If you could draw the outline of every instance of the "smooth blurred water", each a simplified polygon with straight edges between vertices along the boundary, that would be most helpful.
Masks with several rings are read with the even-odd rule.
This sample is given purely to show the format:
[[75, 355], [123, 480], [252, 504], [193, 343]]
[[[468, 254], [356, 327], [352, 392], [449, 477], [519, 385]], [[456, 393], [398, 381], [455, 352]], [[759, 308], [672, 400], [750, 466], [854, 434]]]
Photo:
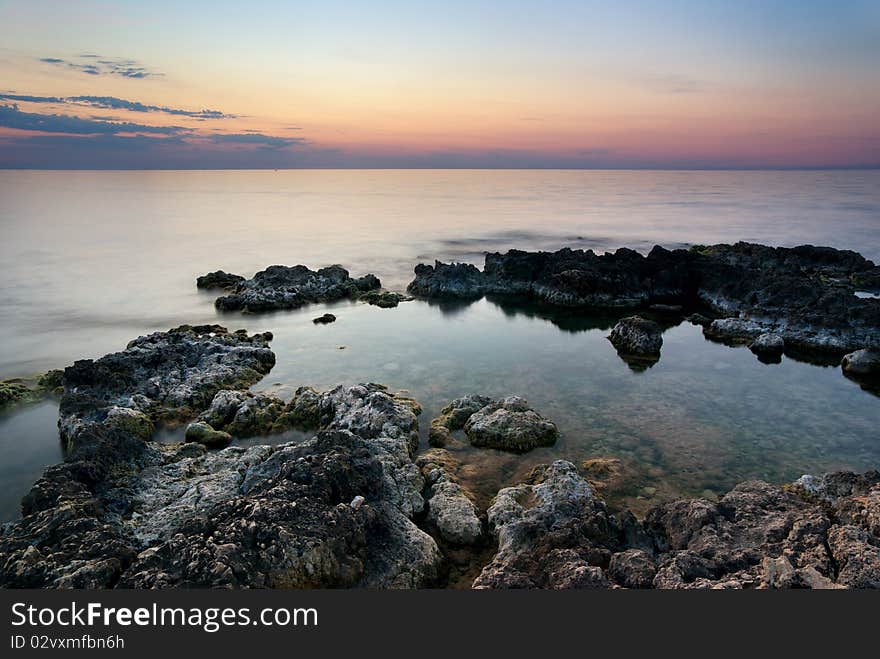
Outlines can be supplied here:
[[[248, 276], [270, 264], [345, 265], [355, 276], [374, 271], [388, 288], [403, 290], [417, 262], [456, 259], [481, 264], [484, 250], [633, 247], [646, 252], [655, 242], [666, 246], [746, 240], [783, 245], [810, 243], [853, 249], [880, 260], [880, 172], [331, 171], [181, 172], [0, 172], [0, 330], [0, 378], [26, 375], [120, 349], [134, 336], [187, 323], [221, 322], [231, 329], [273, 330], [278, 365], [259, 386], [289, 395], [296, 386], [376, 381], [411, 392], [425, 407], [424, 427], [449, 399], [468, 393], [521, 394], [560, 425], [563, 435], [557, 446], [518, 456], [483, 450], [463, 450], [471, 484], [486, 496], [552, 457], [619, 456], [637, 472], [640, 488], [620, 494], [636, 505], [683, 493], [718, 492], [744, 478], [790, 479], [810, 470], [880, 467], [880, 401], [841, 376], [840, 371], [785, 360], [781, 365], [763, 366], [748, 351], [705, 342], [698, 328], [685, 324], [666, 331], [661, 362], [642, 374], [631, 372], [604, 337], [611, 319], [500, 306], [487, 300], [453, 308], [414, 301], [388, 311], [349, 302], [263, 316], [218, 315], [211, 295], [195, 290], [195, 276], [220, 268]], [[39, 407], [0, 417], [5, 517], [41, 467], [61, 458], [52, 414]], [[340, 318], [334, 325], [314, 326], [310, 320], [329, 308]]]

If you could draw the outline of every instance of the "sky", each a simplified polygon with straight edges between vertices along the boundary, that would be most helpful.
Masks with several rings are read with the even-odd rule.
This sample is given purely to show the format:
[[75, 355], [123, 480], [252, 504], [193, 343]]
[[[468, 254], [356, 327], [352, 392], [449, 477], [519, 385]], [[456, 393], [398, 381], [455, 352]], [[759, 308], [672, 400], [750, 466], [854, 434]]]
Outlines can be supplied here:
[[357, 167], [400, 168], [775, 168], [880, 167], [880, 0], [595, 1], [310, 1], [188, 2], [0, 0], [0, 168], [83, 168], [87, 169]]

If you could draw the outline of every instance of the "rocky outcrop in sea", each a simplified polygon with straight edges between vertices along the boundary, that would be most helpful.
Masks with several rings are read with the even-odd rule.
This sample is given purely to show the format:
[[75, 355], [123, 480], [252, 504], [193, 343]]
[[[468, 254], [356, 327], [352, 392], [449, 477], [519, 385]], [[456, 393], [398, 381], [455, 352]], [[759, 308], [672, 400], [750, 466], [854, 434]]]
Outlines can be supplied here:
[[815, 246], [777, 248], [747, 243], [668, 250], [656, 245], [646, 257], [625, 247], [599, 256], [591, 251], [564, 249], [554, 252], [527, 252], [487, 253], [483, 270], [467, 264], [418, 265], [407, 291], [424, 298], [477, 298], [487, 294], [524, 297], [555, 306], [627, 309], [663, 309], [701, 310], [709, 316], [705, 332], [708, 338], [749, 344], [766, 332], [783, 338], [786, 350], [831, 354], [839, 359], [844, 353], [865, 348], [880, 348], [880, 300], [855, 296], [856, 291], [880, 282], [880, 268], [855, 252]]
[[215, 307], [222, 311], [239, 311], [250, 313], [296, 309], [310, 303], [327, 302], [343, 299], [357, 299], [363, 294], [380, 288], [380, 280], [371, 274], [358, 278], [352, 278], [347, 270], [337, 264], [314, 271], [303, 265], [292, 266], [273, 265], [255, 274], [251, 279], [219, 271], [197, 278], [197, 287], [205, 289], [222, 289], [228, 293], [215, 299]]

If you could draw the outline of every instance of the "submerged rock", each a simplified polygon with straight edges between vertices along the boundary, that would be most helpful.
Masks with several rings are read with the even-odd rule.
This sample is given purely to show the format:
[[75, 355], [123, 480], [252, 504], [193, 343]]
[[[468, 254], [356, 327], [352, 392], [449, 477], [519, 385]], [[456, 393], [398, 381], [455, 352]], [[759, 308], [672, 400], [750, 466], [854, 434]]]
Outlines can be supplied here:
[[[345, 298], [355, 299], [365, 292], [378, 288], [381, 282], [372, 274], [357, 279], [350, 277], [349, 272], [337, 264], [314, 271], [303, 265], [292, 266], [273, 265], [257, 273], [250, 280], [242, 280], [227, 288], [231, 294], [217, 298], [215, 305], [219, 310], [255, 313], [277, 310], [295, 309], [309, 303], [334, 301]], [[213, 276], [212, 280], [221, 279]]]
[[418, 265], [408, 291], [417, 296], [475, 298], [487, 294], [524, 296], [557, 306], [582, 307], [638, 308], [659, 305], [707, 308], [713, 315], [730, 317], [743, 323], [719, 323], [706, 336], [749, 342], [764, 332], [778, 332], [790, 346], [805, 351], [842, 353], [866, 347], [880, 348], [880, 301], [855, 296], [856, 282], [880, 279], [880, 268], [855, 252], [822, 247], [777, 248], [745, 243], [669, 251], [656, 245], [646, 257], [625, 247], [599, 256], [591, 251], [564, 249], [554, 252], [525, 252], [517, 250], [487, 254], [483, 271], [464, 264]]
[[613, 328], [608, 338], [615, 347], [622, 359], [632, 366], [637, 367], [651, 366], [659, 360], [663, 341], [661, 327], [656, 323], [638, 316], [632, 316], [621, 319]]
[[364, 302], [382, 308], [393, 308], [398, 306], [400, 302], [409, 301], [413, 299], [409, 296], [394, 292], [386, 291], [370, 291], [361, 295], [359, 299]]
[[748, 347], [761, 361], [769, 363], [780, 363], [784, 352], [785, 344], [783, 337], [778, 334], [772, 333], [763, 333], [756, 338]]
[[185, 433], [185, 438], [187, 442], [194, 442], [202, 444], [209, 447], [220, 447], [228, 445], [232, 441], [232, 436], [227, 432], [216, 430], [209, 424], [202, 421], [189, 424]]

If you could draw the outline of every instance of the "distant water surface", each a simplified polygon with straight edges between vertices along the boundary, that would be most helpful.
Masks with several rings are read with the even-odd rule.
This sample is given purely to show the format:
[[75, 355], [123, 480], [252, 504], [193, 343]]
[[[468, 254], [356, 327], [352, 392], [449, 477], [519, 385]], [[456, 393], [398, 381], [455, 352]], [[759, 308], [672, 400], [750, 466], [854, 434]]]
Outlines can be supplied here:
[[[213, 296], [195, 290], [194, 277], [219, 268], [248, 276], [270, 264], [344, 265], [355, 275], [374, 271], [388, 288], [403, 290], [418, 261], [459, 260], [481, 264], [486, 250], [581, 248], [602, 251], [627, 246], [646, 252], [655, 243], [669, 247], [744, 240], [783, 245], [810, 243], [853, 249], [874, 260], [880, 259], [880, 172], [370, 171], [76, 172], [0, 171], [0, 331], [0, 378], [24, 376], [121, 349], [135, 336], [185, 323], [221, 322], [232, 329], [273, 330], [278, 366], [259, 386], [288, 395], [297, 385], [329, 386], [372, 379], [411, 392], [425, 405], [424, 425], [451, 398], [468, 393], [521, 394], [560, 425], [564, 435], [557, 446], [516, 457], [489, 451], [464, 451], [475, 484], [485, 495], [523, 475], [532, 465], [555, 457], [618, 456], [639, 473], [643, 488], [626, 493], [630, 500], [648, 502], [682, 493], [718, 492], [744, 478], [790, 479], [808, 470], [880, 467], [880, 401], [829, 369], [786, 360], [776, 367], [759, 364], [748, 351], [705, 342], [698, 328], [685, 324], [666, 331], [661, 362], [644, 373], [634, 373], [621, 361], [605, 338], [608, 320], [504, 306], [485, 300], [458, 308], [410, 301], [391, 311], [346, 302], [263, 316], [219, 315], [212, 306]], [[0, 446], [4, 460], [0, 506], [4, 519], [14, 515], [20, 497], [44, 465], [61, 459], [51, 403], [0, 417]], [[310, 321], [329, 307], [340, 319], [328, 327]]]

